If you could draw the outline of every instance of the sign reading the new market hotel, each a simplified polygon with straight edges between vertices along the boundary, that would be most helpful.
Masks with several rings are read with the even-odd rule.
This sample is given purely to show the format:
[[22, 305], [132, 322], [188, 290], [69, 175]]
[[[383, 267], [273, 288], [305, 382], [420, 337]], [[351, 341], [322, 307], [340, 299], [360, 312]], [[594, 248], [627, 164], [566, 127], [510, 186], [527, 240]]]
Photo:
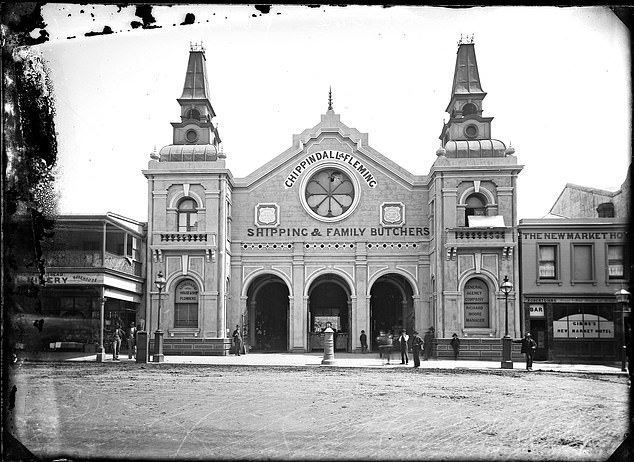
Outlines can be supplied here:
[[473, 278], [466, 283], [464, 290], [464, 301], [465, 319], [464, 326], [467, 328], [489, 328], [489, 294], [487, 285], [481, 279]]
[[370, 188], [375, 188], [377, 183], [376, 179], [364, 164], [354, 156], [344, 152], [328, 150], [318, 152], [308, 155], [298, 163], [287, 178], [284, 183], [286, 189], [293, 187], [293, 186], [305, 169], [316, 163], [327, 161], [341, 163], [357, 171], [366, 182]]

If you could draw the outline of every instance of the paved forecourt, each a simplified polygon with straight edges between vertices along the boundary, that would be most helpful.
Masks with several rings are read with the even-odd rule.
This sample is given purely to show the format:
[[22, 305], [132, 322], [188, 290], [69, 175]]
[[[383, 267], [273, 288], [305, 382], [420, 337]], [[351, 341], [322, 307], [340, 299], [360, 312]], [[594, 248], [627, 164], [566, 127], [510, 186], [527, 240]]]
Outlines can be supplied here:
[[[320, 366], [323, 358], [323, 353], [252, 353], [238, 356], [233, 355], [225, 356], [192, 356], [170, 355], [164, 356], [164, 363], [169, 364], [233, 365], [258, 366]], [[329, 367], [366, 368], [398, 368], [413, 367], [413, 360], [407, 365], [401, 365], [400, 356], [393, 353], [389, 365], [385, 357], [381, 358], [378, 353], [359, 354], [349, 353], [335, 354], [335, 363]], [[533, 371], [542, 371], [625, 374], [618, 363], [592, 364], [545, 362], [533, 362]], [[421, 361], [421, 370], [430, 369], [456, 369], [487, 370], [502, 369], [499, 361], [489, 361], [432, 359], [425, 361]], [[45, 360], [95, 361], [95, 355], [66, 356], [50, 354], [36, 359]], [[525, 362], [514, 362], [514, 370], [525, 370]], [[129, 359], [124, 355], [120, 355], [121, 364], [137, 362], [133, 359]], [[161, 365], [153, 362], [151, 355], [149, 364]], [[105, 360], [113, 362], [110, 356]]]

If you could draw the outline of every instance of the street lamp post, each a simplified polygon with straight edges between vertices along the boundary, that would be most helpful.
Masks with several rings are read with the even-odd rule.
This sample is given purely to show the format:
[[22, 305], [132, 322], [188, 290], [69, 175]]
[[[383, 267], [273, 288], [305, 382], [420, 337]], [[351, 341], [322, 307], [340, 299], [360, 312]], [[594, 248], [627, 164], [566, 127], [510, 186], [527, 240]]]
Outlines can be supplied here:
[[513, 369], [513, 363], [511, 355], [512, 340], [508, 332], [508, 295], [513, 289], [512, 283], [508, 280], [508, 276], [505, 276], [501, 288], [504, 293], [505, 297], [505, 334], [502, 340], [502, 348], [503, 346], [501, 368], [508, 369]]
[[627, 352], [625, 324], [625, 312], [629, 309], [628, 305], [630, 294], [626, 289], [622, 288], [614, 293], [617, 301], [621, 307], [621, 322], [622, 326], [621, 331], [621, 370], [626, 372], [626, 354]]
[[102, 296], [98, 299], [100, 304], [100, 326], [99, 345], [96, 357], [96, 362], [104, 362], [105, 360], [104, 336], [105, 310], [106, 297]]
[[166, 285], [166, 280], [161, 271], [160, 270], [154, 283], [158, 290], [158, 306], [157, 325], [157, 329], [155, 332], [155, 340], [153, 360], [155, 362], [164, 362], [163, 347], [163, 332], [161, 329], [161, 294]]

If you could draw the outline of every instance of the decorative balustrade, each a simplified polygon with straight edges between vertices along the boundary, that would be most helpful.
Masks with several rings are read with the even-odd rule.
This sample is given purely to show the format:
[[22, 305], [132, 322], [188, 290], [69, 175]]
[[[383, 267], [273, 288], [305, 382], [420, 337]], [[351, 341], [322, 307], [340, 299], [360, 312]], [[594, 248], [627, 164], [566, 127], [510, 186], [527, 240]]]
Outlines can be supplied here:
[[207, 233], [176, 232], [172, 233], [159, 233], [161, 242], [170, 242], [183, 243], [194, 242], [205, 243], [209, 242], [208, 235]]
[[45, 251], [45, 263], [47, 267], [103, 267], [103, 262], [101, 256], [101, 252], [94, 252], [65, 250], [63, 251]]
[[505, 236], [505, 230], [471, 230], [468, 229], [464, 230], [453, 230], [456, 241], [457, 240], [504, 240]]

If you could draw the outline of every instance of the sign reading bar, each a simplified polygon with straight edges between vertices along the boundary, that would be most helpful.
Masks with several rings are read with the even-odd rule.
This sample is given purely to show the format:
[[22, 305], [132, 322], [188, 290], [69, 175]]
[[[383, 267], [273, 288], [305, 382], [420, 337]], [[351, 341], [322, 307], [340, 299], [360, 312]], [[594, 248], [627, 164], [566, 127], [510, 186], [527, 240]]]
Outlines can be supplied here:
[[529, 314], [530, 318], [544, 318], [545, 315], [544, 310], [544, 305], [542, 304], [530, 304], [529, 307]]
[[465, 328], [489, 328], [489, 292], [486, 283], [480, 279], [472, 278], [465, 284], [464, 292]]
[[344, 152], [328, 150], [318, 152], [308, 155], [296, 165], [284, 183], [286, 189], [291, 188], [306, 168], [316, 163], [324, 161], [334, 161], [347, 164], [357, 171], [366, 182], [370, 188], [375, 188], [377, 184], [376, 179], [365, 165], [358, 159], [352, 155]]

